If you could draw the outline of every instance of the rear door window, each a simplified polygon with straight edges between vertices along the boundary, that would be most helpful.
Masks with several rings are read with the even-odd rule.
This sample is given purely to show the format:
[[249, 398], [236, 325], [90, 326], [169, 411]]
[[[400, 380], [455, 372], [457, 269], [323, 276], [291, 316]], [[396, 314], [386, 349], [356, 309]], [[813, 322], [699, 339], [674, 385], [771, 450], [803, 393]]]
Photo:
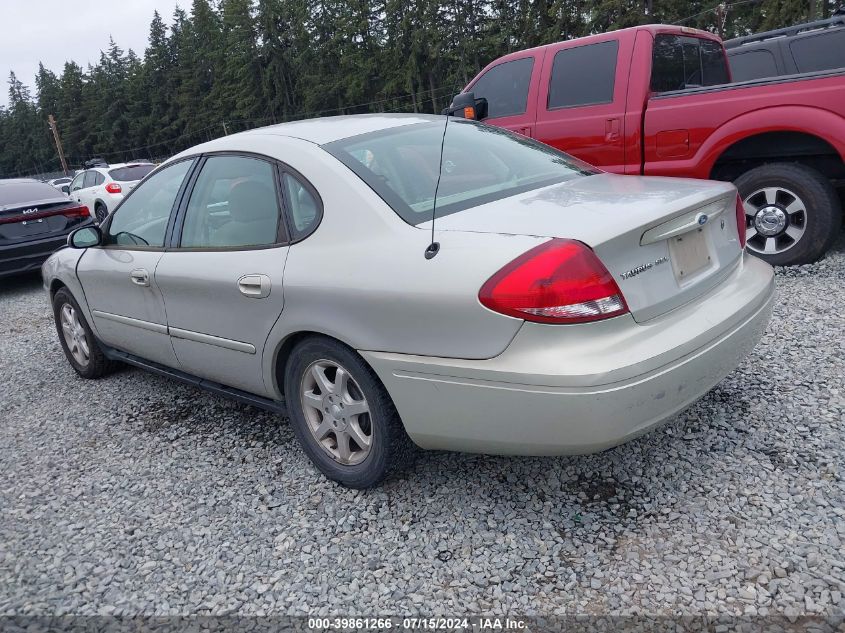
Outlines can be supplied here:
[[692, 37], [663, 34], [658, 34], [655, 39], [651, 83], [651, 91], [659, 93], [695, 87], [719, 85], [727, 83], [729, 75], [727, 68], [727, 63], [720, 44], [715, 41]]
[[789, 46], [799, 72], [809, 72], [826, 70], [845, 66], [845, 28], [838, 28], [824, 32], [803, 37], [792, 41]]
[[505, 62], [493, 67], [483, 74], [470, 89], [474, 94], [476, 98], [486, 98], [488, 102], [488, 119], [522, 114], [526, 111], [528, 95], [534, 60], [532, 56], [531, 57]]
[[746, 81], [760, 78], [773, 77], [779, 75], [774, 54], [770, 51], [765, 49], [759, 49], [735, 54], [730, 56], [730, 65], [734, 81]]
[[96, 182], [96, 172], [92, 171], [88, 171], [84, 173], [84, 178], [82, 186], [83, 188], [87, 188], [95, 186]]
[[233, 156], [212, 156], [205, 162], [194, 186], [187, 206], [180, 244], [184, 248], [245, 248], [271, 245], [285, 241], [284, 235], [279, 234], [280, 211], [273, 166], [267, 161], [251, 157]]
[[548, 109], [611, 103], [613, 99], [618, 49], [618, 41], [614, 40], [595, 44], [560, 50], [555, 55], [551, 74], [548, 97]]

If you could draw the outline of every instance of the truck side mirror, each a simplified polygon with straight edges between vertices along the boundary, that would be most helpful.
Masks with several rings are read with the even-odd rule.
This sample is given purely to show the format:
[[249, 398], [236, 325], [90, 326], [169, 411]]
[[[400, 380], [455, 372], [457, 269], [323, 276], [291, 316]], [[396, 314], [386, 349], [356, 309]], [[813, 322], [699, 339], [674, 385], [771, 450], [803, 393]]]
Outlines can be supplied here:
[[453, 99], [449, 107], [443, 110], [442, 114], [452, 116], [476, 120], [482, 120], [488, 116], [488, 104], [487, 99], [482, 97], [476, 98], [472, 92], [467, 92], [456, 95]]

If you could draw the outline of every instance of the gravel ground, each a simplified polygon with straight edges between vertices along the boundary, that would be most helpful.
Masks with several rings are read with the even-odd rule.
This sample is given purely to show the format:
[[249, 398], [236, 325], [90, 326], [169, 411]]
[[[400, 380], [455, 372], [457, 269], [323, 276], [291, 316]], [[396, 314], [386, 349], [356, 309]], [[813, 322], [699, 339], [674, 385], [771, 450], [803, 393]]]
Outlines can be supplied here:
[[748, 360], [701, 401], [672, 422], [641, 439], [596, 456], [547, 459], [503, 458], [424, 452], [408, 474], [368, 493], [345, 490], [324, 480], [302, 455], [287, 424], [279, 418], [131, 368], [99, 381], [79, 380], [64, 360], [37, 277], [0, 283], [0, 614], [377, 614], [459, 613], [844, 614], [845, 605], [845, 485], [842, 458], [845, 435], [845, 240], [817, 265], [777, 271], [779, 302], [767, 337]]

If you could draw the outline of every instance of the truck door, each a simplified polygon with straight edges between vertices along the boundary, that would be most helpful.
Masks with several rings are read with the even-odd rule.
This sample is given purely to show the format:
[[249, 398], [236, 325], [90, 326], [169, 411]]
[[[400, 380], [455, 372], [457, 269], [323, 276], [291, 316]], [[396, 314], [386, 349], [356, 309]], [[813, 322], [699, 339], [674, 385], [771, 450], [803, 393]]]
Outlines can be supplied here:
[[540, 79], [535, 138], [610, 172], [625, 173], [625, 143], [626, 136], [625, 111], [628, 59], [630, 59], [633, 38], [614, 38], [575, 46], [565, 42], [547, 49]]
[[504, 128], [530, 137], [534, 136], [535, 106], [543, 53], [539, 52], [536, 59], [532, 53], [516, 58], [507, 58], [486, 68], [465, 90], [473, 92], [476, 98], [485, 97], [488, 101], [488, 114], [485, 123]]

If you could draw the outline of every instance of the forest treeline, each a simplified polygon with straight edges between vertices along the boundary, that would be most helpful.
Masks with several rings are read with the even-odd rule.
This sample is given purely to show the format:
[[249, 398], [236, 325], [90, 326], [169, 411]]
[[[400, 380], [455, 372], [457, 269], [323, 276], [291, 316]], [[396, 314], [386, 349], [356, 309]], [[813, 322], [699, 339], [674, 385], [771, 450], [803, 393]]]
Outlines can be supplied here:
[[46, 117], [55, 114], [68, 163], [75, 166], [96, 155], [111, 161], [163, 158], [199, 142], [248, 128], [312, 116], [368, 112], [437, 112], [488, 62], [505, 53], [542, 44], [645, 23], [675, 23], [709, 30], [730, 37], [830, 16], [838, 2], [831, 0], [741, 0], [716, 6], [716, 1], [648, 0], [226, 0], [193, 0], [188, 8], [177, 8], [168, 21], [156, 12], [149, 27], [148, 45], [143, 54], [122, 48], [111, 39], [96, 64], [85, 67], [68, 60], [58, 74], [40, 64], [32, 88], [12, 72], [8, 80], [9, 104], [0, 108], [0, 178], [56, 171], [60, 165]]

